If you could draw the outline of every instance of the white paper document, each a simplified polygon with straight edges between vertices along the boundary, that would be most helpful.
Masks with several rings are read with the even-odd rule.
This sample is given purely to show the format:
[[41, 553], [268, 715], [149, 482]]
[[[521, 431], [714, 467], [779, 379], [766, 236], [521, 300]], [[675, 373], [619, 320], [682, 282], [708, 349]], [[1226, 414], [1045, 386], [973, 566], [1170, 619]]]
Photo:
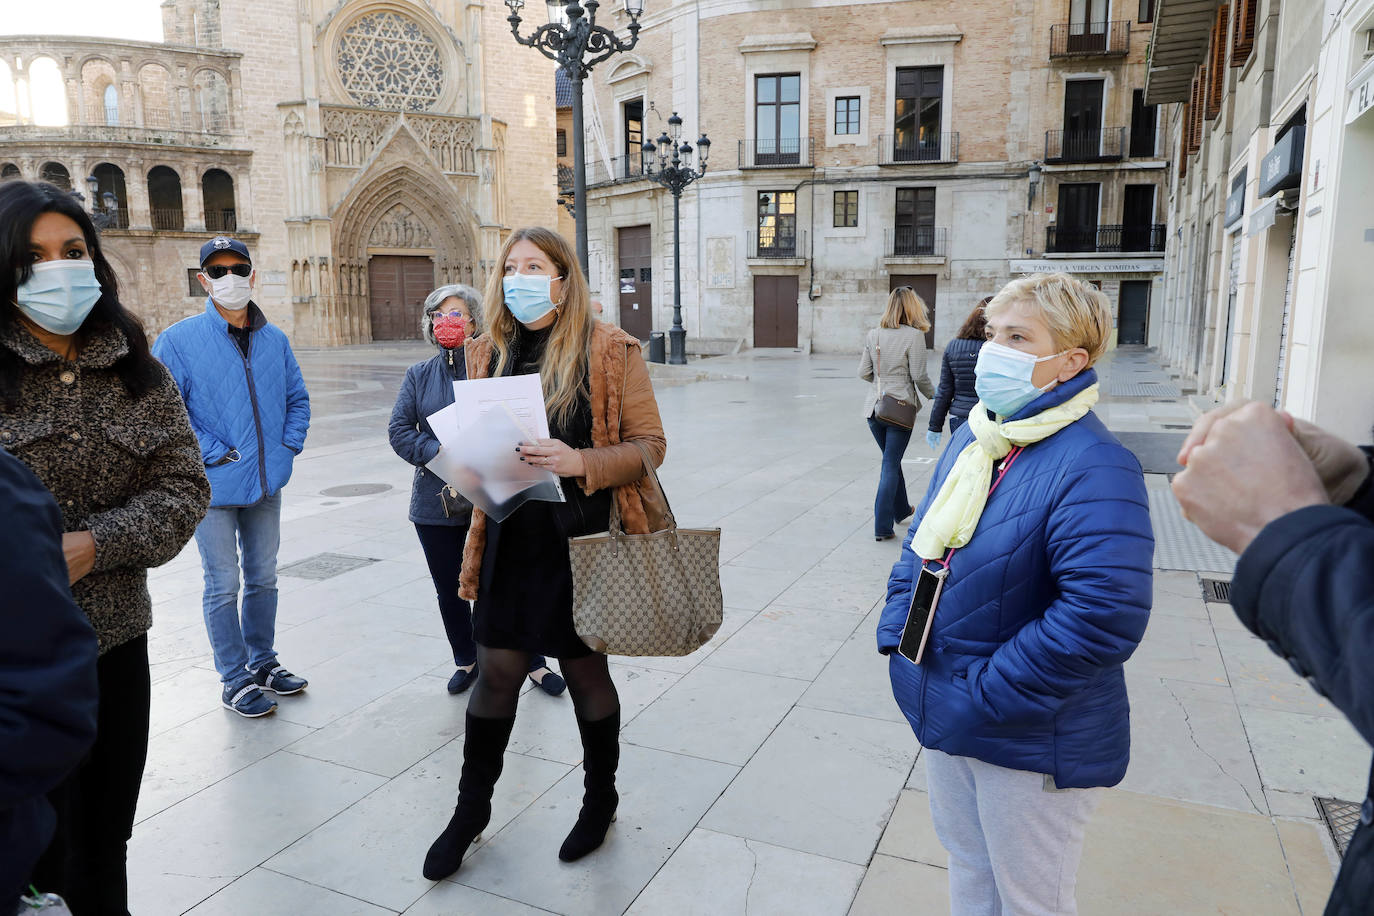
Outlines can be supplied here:
[[454, 382], [455, 402], [426, 418], [441, 443], [441, 450], [426, 467], [498, 522], [504, 519], [529, 499], [559, 502], [566, 500], [556, 474], [521, 461], [515, 446], [549, 436], [547, 416], [538, 375]]

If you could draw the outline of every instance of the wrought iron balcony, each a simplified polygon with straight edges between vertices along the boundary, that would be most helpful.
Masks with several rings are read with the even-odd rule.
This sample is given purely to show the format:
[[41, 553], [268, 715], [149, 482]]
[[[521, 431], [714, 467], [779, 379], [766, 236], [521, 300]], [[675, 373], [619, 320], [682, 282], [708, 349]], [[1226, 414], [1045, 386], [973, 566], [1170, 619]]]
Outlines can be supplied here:
[[889, 227], [885, 232], [885, 248], [886, 256], [895, 258], [908, 257], [948, 257], [947, 228], [930, 226]]
[[804, 230], [798, 232], [793, 228], [764, 228], [757, 232], [748, 232], [748, 259], [791, 259], [804, 258], [806, 250], [806, 234]]
[[1054, 225], [1047, 227], [1045, 252], [1050, 253], [1108, 253], [1115, 254], [1132, 252], [1149, 253], [1163, 253], [1167, 238], [1167, 224], [1118, 225], [1082, 226]]
[[183, 209], [178, 208], [152, 208], [150, 211], [151, 225], [154, 230], [167, 231], [182, 231], [185, 225]]
[[813, 168], [812, 140], [808, 137], [796, 137], [792, 138], [739, 140], [738, 164], [740, 169], [788, 168]]
[[213, 209], [205, 211], [205, 223], [207, 231], [216, 232], [233, 232], [237, 230], [237, 216], [236, 209]]
[[959, 132], [951, 132], [920, 137], [905, 135], [879, 135], [879, 165], [896, 165], [930, 163], [957, 163], [959, 156]]
[[1121, 161], [1126, 145], [1127, 127], [1113, 127], [1096, 130], [1051, 130], [1046, 132], [1045, 163], [1091, 163]]
[[1050, 59], [1096, 56], [1126, 56], [1129, 52], [1131, 23], [1128, 19], [1108, 22], [1076, 23], [1060, 23], [1051, 26]]

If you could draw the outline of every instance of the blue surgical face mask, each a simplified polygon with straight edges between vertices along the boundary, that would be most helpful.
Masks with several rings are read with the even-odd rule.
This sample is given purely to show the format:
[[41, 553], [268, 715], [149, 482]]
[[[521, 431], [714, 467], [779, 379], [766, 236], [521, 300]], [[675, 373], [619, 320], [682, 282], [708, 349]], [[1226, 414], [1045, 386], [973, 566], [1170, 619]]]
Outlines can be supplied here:
[[30, 279], [17, 288], [16, 303], [21, 312], [40, 327], [53, 334], [68, 335], [75, 333], [82, 325], [103, 292], [94, 271], [94, 263], [89, 260], [63, 259], [39, 262], [32, 266]]
[[1002, 417], [1012, 416], [1037, 397], [1054, 386], [1055, 380], [1043, 389], [1033, 385], [1032, 377], [1036, 364], [1062, 356], [1066, 351], [1039, 358], [1011, 347], [988, 341], [981, 347], [975, 368], [976, 376], [975, 390], [984, 406]]
[[551, 298], [551, 277], [544, 275], [515, 273], [503, 277], [503, 289], [505, 304], [512, 315], [523, 324], [527, 325], [537, 322], [556, 307]]

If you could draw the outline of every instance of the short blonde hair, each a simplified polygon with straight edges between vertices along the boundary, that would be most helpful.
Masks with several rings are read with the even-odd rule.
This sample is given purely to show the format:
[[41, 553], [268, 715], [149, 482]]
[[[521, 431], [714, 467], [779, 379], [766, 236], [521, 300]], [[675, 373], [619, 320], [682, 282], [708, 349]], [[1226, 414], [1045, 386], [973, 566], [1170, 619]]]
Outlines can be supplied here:
[[986, 314], [990, 318], [1012, 306], [1026, 303], [1037, 309], [1049, 328], [1058, 350], [1081, 348], [1088, 352], [1090, 367], [1106, 352], [1113, 323], [1109, 301], [1103, 293], [1090, 284], [1063, 273], [1053, 273], [1028, 276], [1011, 281], [998, 292], [986, 306]]
[[896, 288], [890, 293], [886, 309], [880, 324], [881, 328], [896, 328], [904, 324], [914, 327], [919, 331], [926, 332], [930, 330], [931, 326], [927, 307], [919, 295], [909, 285]]

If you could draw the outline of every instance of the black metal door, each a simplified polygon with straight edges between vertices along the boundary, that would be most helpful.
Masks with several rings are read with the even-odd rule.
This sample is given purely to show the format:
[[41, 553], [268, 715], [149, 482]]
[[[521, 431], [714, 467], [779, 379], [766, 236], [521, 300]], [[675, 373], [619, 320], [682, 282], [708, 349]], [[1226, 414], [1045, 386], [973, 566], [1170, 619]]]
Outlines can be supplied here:
[[756, 275], [754, 279], [754, 347], [759, 348], [771, 347], [792, 348], [798, 347], [798, 277], [794, 275]]
[[1065, 83], [1063, 157], [1067, 161], [1090, 161], [1100, 157], [1102, 149], [1103, 80], [1071, 80]]
[[1151, 227], [1154, 211], [1155, 185], [1125, 185], [1123, 209], [1123, 224], [1121, 250], [1125, 252], [1143, 252], [1151, 250]]
[[1151, 285], [1150, 281], [1122, 281], [1120, 285], [1120, 295], [1118, 319], [1118, 345], [1145, 345], [1147, 341], [1149, 308]]
[[925, 333], [926, 349], [933, 349], [935, 319], [936, 315], [936, 297], [938, 276], [931, 274], [918, 275], [894, 274], [890, 277], [890, 291], [903, 286], [910, 286], [926, 305], [928, 317], [932, 327]]
[[618, 273], [619, 319], [621, 328], [641, 341], [647, 341], [653, 328], [652, 300], [651, 227], [644, 225], [618, 229]]
[[1088, 252], [1096, 250], [1100, 186], [1096, 183], [1072, 183], [1059, 185], [1058, 213], [1055, 250], [1061, 252]]

